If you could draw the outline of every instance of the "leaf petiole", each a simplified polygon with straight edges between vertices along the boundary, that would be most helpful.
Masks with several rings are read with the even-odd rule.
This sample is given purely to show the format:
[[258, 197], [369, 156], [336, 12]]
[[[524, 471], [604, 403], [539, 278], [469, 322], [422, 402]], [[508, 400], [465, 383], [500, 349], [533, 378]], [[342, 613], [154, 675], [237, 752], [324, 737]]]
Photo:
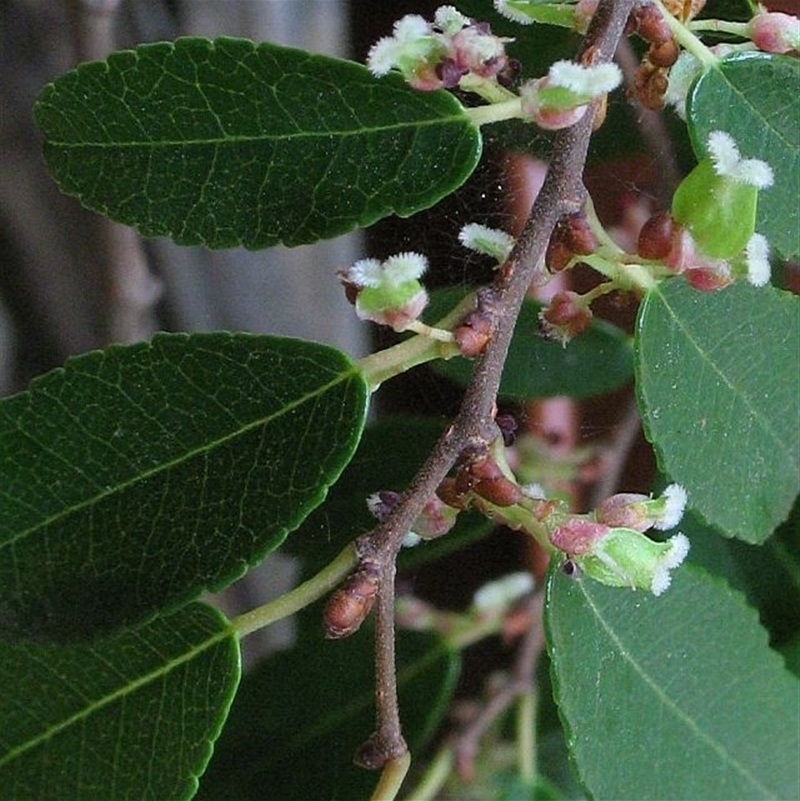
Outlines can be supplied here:
[[276, 599], [240, 615], [231, 621], [239, 639], [293, 614], [314, 602], [336, 587], [356, 566], [358, 562], [354, 543], [349, 543], [336, 558], [312, 578]]

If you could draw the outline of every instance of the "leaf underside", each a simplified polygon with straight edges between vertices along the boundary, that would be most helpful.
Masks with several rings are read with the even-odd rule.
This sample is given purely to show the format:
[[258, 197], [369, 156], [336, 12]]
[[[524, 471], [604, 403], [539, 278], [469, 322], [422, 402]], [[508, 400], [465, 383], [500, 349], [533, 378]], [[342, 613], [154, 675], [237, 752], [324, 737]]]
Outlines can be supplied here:
[[[201, 780], [198, 801], [254, 801], [272, 797], [281, 801], [319, 801], [323, 799], [368, 800], [375, 789], [377, 774], [352, 764], [354, 752], [374, 727], [373, 631], [368, 625], [345, 641], [320, 640], [319, 612], [305, 617], [314, 627], [301, 633], [298, 643], [291, 649], [268, 658], [245, 677], [206, 775]], [[448, 647], [440, 636], [427, 632], [398, 631], [397, 648], [397, 679], [403, 727], [413, 753], [418, 753], [444, 715], [452, 696], [460, 665], [459, 655]]]
[[797, 357], [800, 352], [800, 304], [794, 296], [771, 287], [755, 288], [743, 281], [718, 292], [697, 292], [680, 278], [673, 278], [651, 291], [640, 308], [635, 341], [638, 398], [646, 433], [656, 449], [660, 467], [671, 479], [687, 487], [690, 506], [725, 534], [754, 543], [763, 542], [788, 514], [800, 487], [800, 374]]
[[89, 645], [58, 646], [30, 643], [0, 646], [0, 796], [17, 799], [102, 801], [132, 799], [187, 799], [193, 796], [231, 703], [239, 678], [239, 650], [235, 634], [220, 614], [200, 604], [193, 604], [170, 616], [153, 620], [144, 626]]
[[759, 625], [755, 611], [746, 605], [742, 596], [719, 580], [690, 565], [677, 570], [672, 586], [661, 597], [604, 586], [585, 578], [574, 581], [556, 569], [549, 578], [546, 621], [556, 695], [574, 763], [587, 790], [594, 799], [749, 799], [783, 799], [799, 797], [800, 785], [797, 756], [800, 751], [800, 683], [786, 671], [779, 655], [768, 648], [766, 632]]
[[332, 348], [296, 340], [241, 334], [158, 335], [151, 343], [114, 347], [71, 360], [66, 366], [35, 381], [30, 390], [0, 402], [0, 450], [3, 454], [0, 514], [0, 629], [21, 636], [69, 639], [139, 621], [232, 581], [279, 544], [321, 500], [352, 455], [363, 427], [367, 401], [367, 385], [349, 358]]
[[61, 190], [78, 197], [85, 206], [134, 227], [146, 236], [168, 236], [181, 244], [202, 244], [213, 249], [242, 245], [253, 250], [281, 243], [292, 246], [335, 236], [393, 214], [407, 216], [428, 207], [459, 186], [474, 169], [481, 152], [481, 136], [456, 99], [445, 91], [424, 93], [411, 89], [396, 74], [377, 79], [356, 63], [266, 43], [229, 38], [213, 40], [189, 37], [114, 53], [106, 61], [85, 63], [44, 88], [35, 109], [36, 122], [44, 135], [44, 157]]

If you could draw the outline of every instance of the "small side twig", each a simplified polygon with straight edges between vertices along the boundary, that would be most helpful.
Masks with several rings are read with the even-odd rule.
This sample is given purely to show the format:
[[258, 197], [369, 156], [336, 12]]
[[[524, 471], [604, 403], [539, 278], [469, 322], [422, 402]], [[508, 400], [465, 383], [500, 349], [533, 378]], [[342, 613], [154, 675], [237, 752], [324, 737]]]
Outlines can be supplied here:
[[538, 592], [530, 598], [528, 605], [529, 625], [520, 645], [509, 680], [486, 704], [476, 718], [472, 720], [456, 739], [453, 746], [456, 765], [461, 775], [467, 777], [472, 775], [474, 758], [478, 751], [481, 738], [496, 720], [522, 695], [530, 690], [535, 667], [544, 646], [544, 633], [542, 621], [543, 607], [543, 592]]
[[[394, 562], [404, 536], [463, 451], [470, 446], [485, 446], [497, 437], [498, 430], [494, 420], [495, 401], [503, 368], [519, 310], [541, 260], [555, 224], [562, 215], [580, 210], [585, 194], [582, 177], [594, 115], [593, 110], [572, 127], [559, 132], [546, 179], [514, 248], [487, 294], [492, 314], [492, 335], [482, 355], [478, 357], [459, 412], [453, 423], [441, 438], [389, 516], [372, 531], [357, 541], [358, 558], [380, 564], [381, 583], [378, 591], [376, 629], [376, 730], [359, 753], [362, 759], [367, 753], [370, 767], [377, 767], [405, 752], [397, 703], [394, 656]], [[634, 0], [601, 0], [577, 58], [597, 65], [611, 60]]]

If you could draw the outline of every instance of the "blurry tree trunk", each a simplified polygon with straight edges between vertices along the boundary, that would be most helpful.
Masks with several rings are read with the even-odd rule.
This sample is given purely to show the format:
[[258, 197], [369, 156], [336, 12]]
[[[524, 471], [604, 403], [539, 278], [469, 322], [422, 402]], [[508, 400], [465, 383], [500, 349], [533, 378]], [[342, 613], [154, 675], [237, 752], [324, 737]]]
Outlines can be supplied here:
[[[76, 200], [62, 196], [45, 171], [31, 113], [35, 98], [45, 84], [81, 61], [140, 43], [190, 34], [243, 36], [257, 41], [266, 40], [347, 56], [347, 22], [345, 4], [339, 0], [182, 0], [141, 3], [136, 0], [5, 0], [0, 7], [0, 52], [3, 80], [0, 84], [0, 143], [2, 159], [0, 198], [0, 393], [22, 389], [35, 374], [60, 365], [68, 356], [119, 341], [147, 338], [156, 330], [240, 330], [296, 336], [331, 343], [357, 356], [364, 350], [365, 334], [340, 290], [334, 271], [358, 257], [359, 237], [351, 236], [307, 247], [252, 252], [241, 249], [221, 251], [179, 247], [166, 240], [144, 241], [132, 230], [82, 209]], [[231, 609], [252, 606], [281, 591], [291, 579], [291, 566], [274, 557], [234, 587], [225, 602]]]

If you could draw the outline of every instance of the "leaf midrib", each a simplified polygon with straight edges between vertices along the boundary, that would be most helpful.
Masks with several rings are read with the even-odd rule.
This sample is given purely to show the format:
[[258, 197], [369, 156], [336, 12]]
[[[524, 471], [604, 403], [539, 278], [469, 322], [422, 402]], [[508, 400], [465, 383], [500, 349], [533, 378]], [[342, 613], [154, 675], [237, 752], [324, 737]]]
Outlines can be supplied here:
[[775, 449], [781, 453], [786, 462], [794, 468], [794, 472], [798, 472], [798, 468], [793, 459], [793, 450], [778, 434], [770, 424], [770, 422], [758, 408], [754, 407], [749, 394], [732, 383], [701, 346], [689, 329], [684, 324], [682, 319], [661, 291], [658, 296], [675, 324], [694, 348], [702, 361], [707, 364], [711, 372], [717, 376], [743, 404], [754, 419], [758, 421], [759, 426], [772, 441]]
[[580, 581], [581, 592], [595, 615], [596, 619], [616, 648], [619, 654], [669, 712], [694, 735], [720, 756], [722, 760], [731, 765], [753, 788], [757, 788], [764, 796], [769, 797], [773, 794], [743, 765], [730, 754], [723, 745], [700, 728], [692, 717], [688, 714], [664, 692], [659, 684], [650, 675], [625, 646], [622, 640], [603, 615], [590, 593], [586, 592], [586, 586]]
[[178, 465], [190, 460], [201, 454], [212, 451], [216, 448], [243, 435], [252, 430], [278, 419], [282, 416], [306, 403], [317, 399], [333, 388], [358, 376], [357, 367], [352, 367], [313, 392], [300, 396], [292, 402], [282, 406], [280, 410], [270, 415], [252, 421], [221, 437], [182, 453], [177, 457], [138, 473], [106, 490], [101, 491], [84, 500], [70, 506], [39, 521], [34, 525], [22, 530], [0, 544], [0, 553], [6, 548], [11, 548], [19, 541], [58, 521], [79, 513], [84, 509], [95, 505], [106, 499], [125, 492], [137, 484], [174, 468]]
[[172, 659], [137, 679], [127, 682], [116, 690], [94, 700], [82, 709], [48, 728], [39, 735], [20, 744], [0, 759], [0, 768], [34, 748], [82, 721], [94, 713], [157, 680], [192, 660], [229, 637], [235, 642], [235, 631], [229, 626], [193, 646], [193, 647], [178, 657]]
[[389, 132], [400, 132], [410, 129], [415, 131], [436, 126], [452, 126], [457, 125], [467, 131], [474, 127], [468, 117], [462, 113], [427, 120], [402, 122], [370, 127], [362, 127], [355, 129], [347, 129], [300, 131], [287, 134], [277, 134], [261, 133], [257, 135], [224, 135], [199, 139], [177, 139], [141, 141], [137, 140], [119, 141], [62, 141], [46, 137], [46, 144], [51, 147], [66, 148], [98, 148], [102, 149], [143, 148], [152, 149], [176, 147], [202, 147], [271, 142], [291, 142], [309, 139], [325, 139], [369, 136]]

